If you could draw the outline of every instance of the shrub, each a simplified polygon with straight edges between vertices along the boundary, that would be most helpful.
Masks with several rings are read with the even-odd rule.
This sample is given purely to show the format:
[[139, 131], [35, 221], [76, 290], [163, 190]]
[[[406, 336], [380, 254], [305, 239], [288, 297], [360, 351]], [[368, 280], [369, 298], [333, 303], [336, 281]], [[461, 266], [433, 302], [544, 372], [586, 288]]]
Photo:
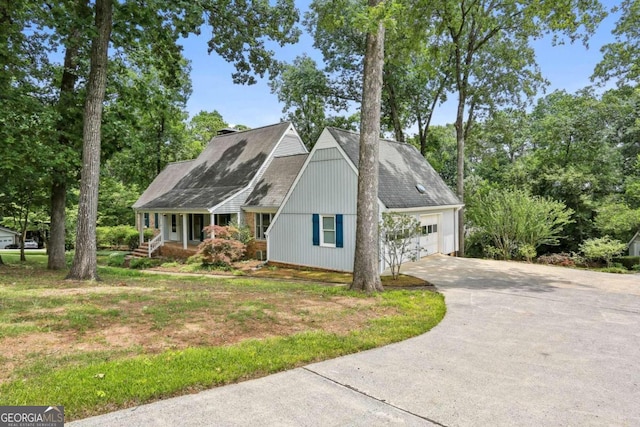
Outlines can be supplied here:
[[533, 258], [535, 258], [537, 254], [536, 248], [533, 246], [529, 244], [524, 244], [518, 247], [518, 254], [528, 262], [532, 262]]
[[133, 269], [144, 269], [153, 267], [157, 265], [159, 261], [148, 258], [131, 258], [129, 266]]
[[382, 242], [384, 246], [384, 257], [390, 268], [393, 279], [396, 280], [399, 275], [401, 266], [405, 259], [416, 254], [412, 251], [416, 248], [413, 243], [414, 239], [418, 234], [418, 228], [420, 224], [417, 219], [413, 216], [399, 214], [383, 213], [381, 222], [379, 226]]
[[234, 225], [222, 226], [213, 225], [205, 227], [204, 231], [209, 235], [213, 232], [215, 238], [208, 238], [199, 245], [196, 256], [199, 256], [203, 265], [230, 266], [232, 262], [240, 260], [244, 255], [246, 251], [246, 245], [237, 239], [239, 231]]
[[637, 264], [633, 266], [632, 270], [636, 271], [640, 271], [640, 264]]
[[[97, 227], [96, 232], [97, 242], [98, 248], [107, 248], [116, 249], [122, 247], [126, 247], [130, 250], [135, 249], [139, 244], [139, 232], [134, 226], [119, 225], [121, 226], [105, 227]], [[148, 240], [153, 237], [153, 229], [144, 229], [144, 239]]]
[[629, 270], [631, 270], [635, 268], [633, 267], [640, 265], [640, 256], [622, 256], [618, 257], [614, 257], [612, 260], [613, 262], [622, 264], [623, 266]]
[[626, 244], [607, 236], [604, 237], [588, 239], [580, 245], [580, 249], [586, 258], [593, 261], [601, 260], [604, 261], [609, 268], [613, 257], [619, 254], [626, 249]]
[[492, 189], [487, 193], [470, 200], [468, 206], [468, 216], [471, 227], [478, 233], [485, 235], [490, 245], [497, 249], [499, 256], [504, 259], [510, 259], [515, 255], [519, 254], [519, 248], [525, 248], [525, 256], [530, 258], [533, 251], [542, 245], [558, 245], [562, 237], [562, 231], [565, 226], [573, 222], [571, 218], [573, 211], [560, 202], [538, 196], [534, 196], [522, 190], [500, 189]]
[[125, 262], [125, 254], [121, 253], [113, 253], [108, 256], [107, 261], [107, 265], [110, 266], [116, 267], [120, 267], [124, 266]]
[[250, 244], [254, 239], [252, 233], [251, 228], [245, 224], [241, 225], [235, 222], [228, 225], [230, 228], [233, 239], [237, 240], [246, 245]]
[[541, 264], [553, 265], [566, 266], [574, 266], [575, 264], [574, 258], [570, 254], [564, 253], [554, 253], [552, 254], [546, 254], [541, 256], [537, 258], [537, 262]]

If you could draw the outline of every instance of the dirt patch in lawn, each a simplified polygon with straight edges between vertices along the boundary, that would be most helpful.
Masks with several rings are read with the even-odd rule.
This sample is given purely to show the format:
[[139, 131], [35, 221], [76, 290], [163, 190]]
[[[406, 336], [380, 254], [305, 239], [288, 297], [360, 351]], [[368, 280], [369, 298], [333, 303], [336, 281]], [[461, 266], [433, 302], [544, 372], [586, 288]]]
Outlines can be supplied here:
[[[79, 283], [75, 288], [61, 279], [53, 280], [49, 276], [47, 286], [32, 287], [24, 294], [17, 288], [5, 287], [0, 297], [5, 312], [0, 317], [0, 383], [25, 377], [37, 364], [55, 367], [65, 366], [75, 360], [98, 353], [118, 358], [143, 354], [155, 354], [170, 349], [183, 349], [193, 347], [229, 345], [243, 340], [290, 335], [298, 332], [318, 330], [342, 334], [361, 327], [371, 319], [396, 313], [378, 297], [352, 297], [332, 294], [325, 286], [290, 284], [279, 281], [255, 281], [255, 286], [246, 280], [192, 279], [164, 275], [156, 280], [131, 278], [107, 280], [98, 285], [88, 286]], [[32, 299], [38, 304], [21, 301], [27, 298]], [[37, 281], [36, 276], [24, 280]]]
[[[154, 267], [150, 271], [174, 273], [195, 273], [209, 275], [258, 277], [274, 279], [308, 281], [317, 283], [349, 285], [352, 281], [352, 274], [348, 273], [322, 270], [265, 265], [263, 261], [248, 260], [234, 263], [232, 269], [197, 269], [192, 265], [169, 265]], [[386, 275], [381, 277], [383, 286], [393, 288], [415, 288], [435, 290], [434, 286], [428, 282], [416, 277], [400, 274], [397, 279]]]

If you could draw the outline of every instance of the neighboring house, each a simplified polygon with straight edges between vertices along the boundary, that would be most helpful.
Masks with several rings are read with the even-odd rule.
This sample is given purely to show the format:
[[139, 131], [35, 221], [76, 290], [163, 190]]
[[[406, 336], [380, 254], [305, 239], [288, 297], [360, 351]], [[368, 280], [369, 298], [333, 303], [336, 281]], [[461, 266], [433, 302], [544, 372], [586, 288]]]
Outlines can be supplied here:
[[308, 152], [293, 125], [286, 122], [245, 131], [226, 130], [212, 139], [200, 155], [194, 160], [171, 163], [159, 174], [133, 206], [142, 242], [144, 227], [150, 227], [158, 230], [153, 245], [174, 242], [183, 249], [192, 248], [206, 238], [202, 229], [212, 224], [223, 226], [233, 222], [250, 224], [256, 240], [249, 255], [266, 258], [265, 231], [304, 161]]
[[639, 230], [628, 243], [629, 253], [630, 256], [640, 256], [640, 230]]
[[0, 249], [4, 249], [8, 245], [17, 244], [20, 240], [20, 234], [8, 228], [0, 226]]
[[[355, 247], [358, 160], [359, 156], [359, 134], [332, 128], [327, 128], [322, 133], [299, 173], [272, 221], [268, 231], [268, 261], [343, 271], [352, 271]], [[458, 250], [458, 211], [464, 206], [416, 148], [410, 145], [381, 139], [378, 200], [380, 212], [396, 212], [415, 216], [420, 222], [421, 235], [415, 240], [415, 255], [420, 257], [435, 253], [451, 254]], [[381, 257], [380, 272], [387, 267]]]

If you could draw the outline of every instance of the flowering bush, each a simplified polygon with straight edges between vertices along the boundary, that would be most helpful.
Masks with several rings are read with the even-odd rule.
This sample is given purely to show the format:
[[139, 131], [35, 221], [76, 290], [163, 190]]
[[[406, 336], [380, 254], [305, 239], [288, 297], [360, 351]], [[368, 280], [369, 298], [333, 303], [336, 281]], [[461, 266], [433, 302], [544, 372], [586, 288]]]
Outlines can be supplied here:
[[204, 228], [204, 232], [208, 235], [213, 233], [214, 237], [205, 240], [198, 246], [197, 258], [200, 259], [203, 265], [230, 266], [232, 262], [240, 260], [244, 255], [246, 251], [246, 245], [237, 239], [239, 231], [235, 226], [231, 225], [222, 227], [222, 226], [213, 225]]

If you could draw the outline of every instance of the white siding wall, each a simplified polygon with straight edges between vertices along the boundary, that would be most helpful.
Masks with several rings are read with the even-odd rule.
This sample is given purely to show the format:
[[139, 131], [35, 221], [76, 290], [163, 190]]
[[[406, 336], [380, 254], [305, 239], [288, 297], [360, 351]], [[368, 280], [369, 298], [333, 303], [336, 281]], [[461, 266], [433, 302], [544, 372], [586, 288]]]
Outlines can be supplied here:
[[0, 249], [4, 249], [5, 247], [6, 246], [17, 242], [17, 240], [14, 234], [7, 232], [3, 230], [0, 230]]
[[248, 189], [238, 194], [232, 198], [222, 205], [215, 209], [215, 214], [224, 214], [239, 213], [241, 206], [243, 206], [247, 198], [250, 194], [252, 189]]
[[457, 215], [455, 209], [450, 209], [442, 211], [440, 230], [442, 230], [442, 244], [441, 253], [448, 254], [457, 251], [455, 233], [457, 232]]
[[[345, 271], [352, 271], [355, 242], [357, 188], [357, 176], [336, 148], [317, 149], [308, 165], [278, 217], [269, 234], [269, 260], [273, 261]], [[343, 214], [344, 248], [330, 248], [319, 246], [313, 246], [312, 235], [312, 216], [314, 214]]]
[[293, 134], [287, 133], [277, 147], [274, 153], [274, 157], [279, 157], [292, 155], [306, 153], [307, 151], [303, 143], [298, 136]]
[[632, 256], [640, 256], [640, 242], [637, 238], [630, 246], [629, 251], [629, 255]]

